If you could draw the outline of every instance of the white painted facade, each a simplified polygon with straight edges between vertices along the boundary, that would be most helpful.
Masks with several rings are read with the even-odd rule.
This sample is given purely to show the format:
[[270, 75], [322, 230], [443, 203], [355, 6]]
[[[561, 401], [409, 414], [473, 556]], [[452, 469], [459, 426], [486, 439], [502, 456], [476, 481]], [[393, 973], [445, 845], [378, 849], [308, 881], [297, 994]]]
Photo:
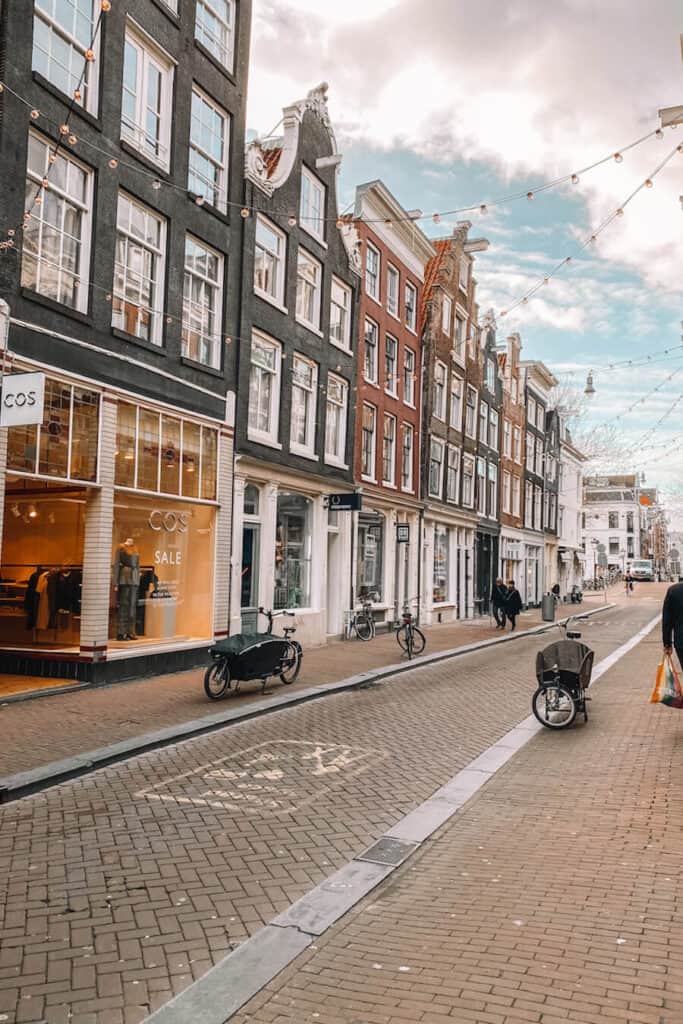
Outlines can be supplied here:
[[605, 567], [625, 572], [633, 559], [641, 557], [641, 522], [644, 511], [639, 502], [640, 493], [636, 476], [632, 475], [586, 479], [584, 489], [582, 540], [585, 544], [586, 560], [586, 576], [593, 577], [600, 574], [600, 553], [605, 555], [606, 563]]
[[581, 521], [583, 498], [583, 472], [582, 468], [585, 458], [573, 445], [565, 425], [563, 423], [561, 434], [559, 477], [558, 528], [558, 580], [562, 596], [568, 595], [574, 585], [581, 586], [585, 573], [585, 559]]

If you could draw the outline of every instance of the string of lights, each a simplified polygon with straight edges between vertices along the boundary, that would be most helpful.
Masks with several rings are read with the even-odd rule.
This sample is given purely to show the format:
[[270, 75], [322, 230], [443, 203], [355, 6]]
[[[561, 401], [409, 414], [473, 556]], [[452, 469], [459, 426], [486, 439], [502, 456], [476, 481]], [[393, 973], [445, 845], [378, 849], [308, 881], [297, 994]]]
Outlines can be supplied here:
[[655, 424], [651, 427], [632, 445], [626, 449], [625, 454], [630, 455], [637, 454], [642, 444], [653, 435], [660, 426], [671, 416], [683, 399], [683, 393], [677, 396], [665, 412]]
[[[679, 373], [683, 371], [683, 364], [677, 367], [647, 393], [639, 398], [617, 415], [613, 416], [599, 424], [598, 427], [605, 426], [612, 423], [617, 423], [624, 419], [640, 405], [644, 404], [648, 399], [659, 392], [676, 377]], [[683, 359], [683, 356], [678, 357]]]

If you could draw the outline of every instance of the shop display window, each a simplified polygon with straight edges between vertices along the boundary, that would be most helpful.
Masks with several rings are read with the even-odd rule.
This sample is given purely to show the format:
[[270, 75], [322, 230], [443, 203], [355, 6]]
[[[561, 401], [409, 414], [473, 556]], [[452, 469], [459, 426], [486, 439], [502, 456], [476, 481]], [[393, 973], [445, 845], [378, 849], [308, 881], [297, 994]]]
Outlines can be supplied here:
[[199, 505], [178, 501], [147, 499], [119, 491], [115, 498], [112, 549], [112, 580], [110, 610], [110, 646], [130, 647], [132, 643], [204, 639], [212, 635], [215, 510], [212, 506]]
[[383, 600], [383, 560], [384, 538], [384, 518], [379, 515], [360, 514], [358, 528], [358, 578], [359, 596], [370, 594], [376, 595], [375, 600], [379, 601]]
[[39, 425], [11, 427], [8, 431], [8, 445], [7, 468], [15, 471], [56, 478], [95, 482], [97, 478], [97, 465], [99, 426], [99, 394], [49, 377], [45, 381], [45, 400], [43, 422]]
[[450, 532], [448, 528], [439, 524], [435, 524], [434, 531], [433, 591], [433, 604], [446, 602], [449, 597], [449, 536]]
[[310, 603], [310, 581], [312, 528], [311, 515], [311, 501], [300, 495], [282, 493], [278, 495], [277, 504], [274, 605], [275, 609], [308, 607]]
[[0, 574], [0, 645], [16, 647], [46, 647], [64, 649], [78, 646], [80, 638], [84, 527], [86, 513], [87, 491], [75, 489], [58, 497], [50, 493], [49, 486], [19, 488], [9, 484], [6, 495]]

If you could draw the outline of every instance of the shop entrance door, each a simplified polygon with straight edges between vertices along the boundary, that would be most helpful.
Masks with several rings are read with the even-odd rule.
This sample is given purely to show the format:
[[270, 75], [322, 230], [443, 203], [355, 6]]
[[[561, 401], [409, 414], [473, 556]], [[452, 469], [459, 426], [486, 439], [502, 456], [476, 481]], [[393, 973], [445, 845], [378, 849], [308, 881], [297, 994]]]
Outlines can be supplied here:
[[327, 563], [327, 620], [326, 629], [327, 635], [339, 635], [342, 631], [342, 595], [343, 591], [342, 580], [341, 551], [341, 541], [338, 529], [328, 529]]
[[245, 525], [243, 531], [241, 577], [241, 610], [255, 610], [258, 606], [259, 546], [259, 529], [257, 525]]

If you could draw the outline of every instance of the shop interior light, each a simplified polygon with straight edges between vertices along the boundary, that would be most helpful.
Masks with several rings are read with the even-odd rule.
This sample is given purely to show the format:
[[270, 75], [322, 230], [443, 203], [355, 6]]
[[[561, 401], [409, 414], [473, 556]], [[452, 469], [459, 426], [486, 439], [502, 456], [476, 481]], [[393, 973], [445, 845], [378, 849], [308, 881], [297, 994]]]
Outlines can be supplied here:
[[38, 514], [36, 507], [33, 503], [28, 506], [28, 514], [29, 518], [37, 518]]
[[131, 443], [128, 448], [125, 455], [125, 459], [130, 461], [134, 460], [135, 456], [135, 450], [133, 444]]
[[21, 512], [19, 508], [18, 504], [14, 503], [11, 509], [12, 513], [15, 518], [20, 518], [21, 516]]
[[187, 466], [186, 468], [188, 473], [193, 473], [195, 470], [195, 462], [194, 458], [190, 457], [187, 460]]

